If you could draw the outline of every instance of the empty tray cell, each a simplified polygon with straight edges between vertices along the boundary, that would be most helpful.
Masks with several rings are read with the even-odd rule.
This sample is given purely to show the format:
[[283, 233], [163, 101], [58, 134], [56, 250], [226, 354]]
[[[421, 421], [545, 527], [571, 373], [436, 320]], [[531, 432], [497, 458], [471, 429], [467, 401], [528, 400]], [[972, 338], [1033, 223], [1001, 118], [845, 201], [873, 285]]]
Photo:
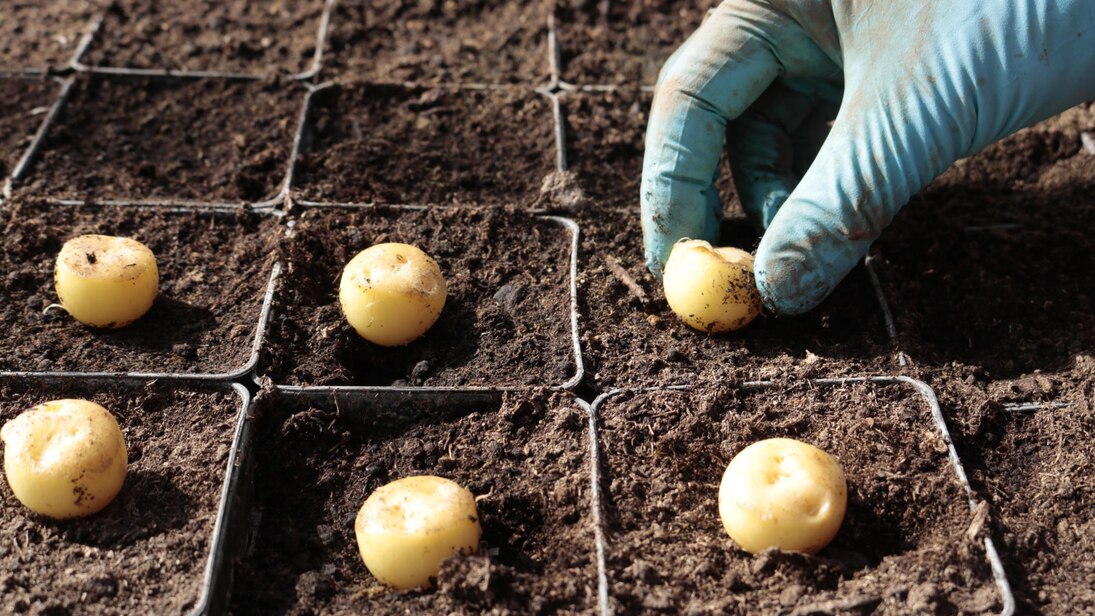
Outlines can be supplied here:
[[102, 25], [81, 62], [90, 66], [99, 66], [182, 71], [211, 71], [241, 74], [300, 73], [312, 68], [324, 4], [324, 0], [278, 0], [258, 2], [250, 0], [185, 0], [174, 2], [162, 2], [155, 0], [115, 0], [105, 12]]
[[93, 14], [92, 3], [82, 0], [69, 0], [54, 2], [43, 2], [39, 0], [4, 0], [0, 6], [0, 71], [33, 70], [44, 71], [50, 68], [61, 69], [68, 65], [73, 56]]
[[220, 508], [226, 469], [243, 401], [231, 388], [201, 389], [154, 383], [139, 385], [71, 380], [42, 383], [22, 379], [0, 381], [0, 422], [5, 422], [35, 405], [54, 399], [85, 398], [104, 406], [119, 420], [128, 448], [128, 472], [121, 492], [105, 509], [86, 519], [55, 521], [33, 514], [19, 503], [5, 481], [0, 486], [0, 498], [5, 512], [0, 527], [0, 566], [3, 570], [4, 592], [0, 596], [0, 611], [7, 613], [53, 614], [84, 613], [109, 614], [185, 614], [203, 604], [204, 583]]
[[46, 79], [0, 78], [0, 181], [8, 177], [33, 140], [34, 136], [57, 97], [59, 89], [56, 82]]
[[618, 84], [653, 85], [662, 66], [674, 50], [682, 44], [702, 22], [708, 10], [717, 6], [717, 0], [612, 0], [601, 2], [582, 0], [561, 0], [556, 7], [556, 25], [562, 62], [561, 80], [578, 85]]
[[[676, 317], [665, 302], [662, 286], [644, 266], [640, 213], [634, 212], [605, 212], [581, 218], [583, 245], [578, 275], [584, 359], [594, 382], [603, 387], [627, 387], [692, 383], [698, 378], [725, 378], [768, 379], [789, 372], [806, 374], [880, 371], [892, 362], [881, 310], [867, 275], [861, 267], [854, 270], [828, 299], [810, 313], [796, 317], [760, 317], [738, 331], [714, 336], [691, 329]], [[753, 250], [757, 239], [743, 219], [735, 218], [723, 225], [722, 244]]]
[[291, 150], [305, 93], [303, 89], [270, 82], [210, 80], [134, 79], [107, 77], [92, 77], [78, 82], [49, 133], [27, 181], [35, 194], [74, 199], [181, 199], [207, 201], [258, 202], [278, 195], [287, 172]]
[[393, 204], [438, 204], [465, 203], [488, 205], [536, 203], [544, 177], [555, 170], [556, 149], [551, 108], [548, 99], [529, 90], [493, 91], [463, 91], [448, 89], [406, 89], [401, 87], [361, 85], [329, 88], [314, 95], [310, 116], [310, 142], [301, 154], [295, 179], [295, 195], [302, 200], [333, 202], [363, 202]]
[[[509, 397], [502, 403], [483, 403], [469, 407], [450, 401], [425, 412], [427, 399], [407, 399], [401, 408], [380, 410], [385, 396], [301, 397], [282, 395], [258, 400], [255, 413], [262, 419], [254, 444], [254, 538], [248, 556], [236, 560], [233, 614], [311, 613], [479, 613], [570, 614], [593, 612], [596, 604], [593, 530], [590, 505], [588, 411], [571, 399], [560, 396]], [[457, 482], [475, 494], [483, 534], [478, 554], [454, 556], [443, 564], [434, 589], [399, 591], [382, 586], [366, 569], [359, 554], [354, 531], [355, 518], [363, 502], [373, 491], [391, 481], [416, 475], [437, 475]]]
[[[967, 536], [973, 514], [925, 398], [907, 385], [818, 386], [805, 383], [751, 393], [719, 387], [689, 392], [626, 393], [606, 399], [595, 408], [604, 463], [603, 484], [606, 501], [606, 558], [610, 603], [616, 614], [654, 611], [720, 613], [782, 613], [805, 614], [864, 610], [882, 613], [981, 613], [1000, 608], [1001, 599], [981, 538]], [[718, 489], [727, 464], [740, 450], [761, 439], [786, 436], [815, 445], [836, 457], [844, 468], [848, 487], [848, 510], [836, 539], [816, 555], [770, 550], [754, 556], [738, 548], [725, 532], [718, 514]]]
[[347, 0], [339, 2], [333, 13], [324, 61], [323, 76], [386, 82], [511, 83], [539, 84], [548, 81], [549, 57], [547, 42], [548, 3], [544, 0], [470, 0], [410, 2], [394, 0]]
[[957, 443], [974, 488], [990, 502], [988, 525], [992, 527], [1004, 566], [1015, 592], [1019, 613], [1064, 614], [1091, 613], [1095, 608], [1095, 564], [1089, 556], [1095, 540], [1095, 447], [1095, 409], [1092, 404], [1094, 361], [1086, 360], [1086, 377], [1073, 380], [1071, 391], [1063, 391], [1056, 401], [1071, 405], [1067, 408], [1050, 408], [1021, 412], [1006, 412], [971, 388], [956, 388], [947, 404], [956, 424], [968, 431]]
[[[575, 376], [576, 366], [571, 339], [569, 278], [571, 233], [557, 222], [520, 213], [489, 210], [314, 209], [303, 213], [284, 249], [285, 273], [275, 295], [267, 348], [259, 370], [283, 385], [410, 385], [449, 386], [558, 385]], [[448, 283], [448, 297], [439, 319], [423, 337], [402, 347], [382, 347], [363, 340], [344, 319], [338, 300], [338, 286], [343, 267], [360, 251], [381, 242], [400, 242], [416, 245], [437, 261]]]
[[[275, 257], [276, 228], [273, 220], [253, 214], [227, 215], [208, 212], [170, 212], [130, 207], [76, 208], [17, 199], [7, 203], [0, 220], [3, 236], [0, 263], [7, 298], [0, 306], [0, 319], [6, 333], [0, 344], [0, 370], [217, 374], [245, 370], [250, 360]], [[95, 329], [83, 325], [53, 304], [59, 301], [54, 287], [54, 263], [63, 243], [70, 238], [90, 233], [131, 237], [147, 245], [156, 256], [160, 277], [158, 298], [147, 314], [133, 324], [120, 329]]]

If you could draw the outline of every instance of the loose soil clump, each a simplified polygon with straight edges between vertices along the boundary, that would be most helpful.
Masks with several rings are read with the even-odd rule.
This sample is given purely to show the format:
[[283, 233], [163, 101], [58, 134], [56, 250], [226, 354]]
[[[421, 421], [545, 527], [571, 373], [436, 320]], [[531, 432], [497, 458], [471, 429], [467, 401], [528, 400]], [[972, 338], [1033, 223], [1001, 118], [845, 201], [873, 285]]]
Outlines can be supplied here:
[[175, 199], [258, 202], [277, 195], [287, 172], [292, 144], [305, 91], [274, 82], [93, 77], [80, 79], [49, 133], [27, 181], [33, 194], [76, 199]]
[[6, 178], [13, 172], [14, 167], [30, 145], [36, 132], [41, 124], [50, 105], [52, 105], [58, 93], [58, 86], [53, 80], [43, 79], [0, 78], [0, 179]]
[[[570, 235], [556, 223], [515, 211], [454, 209], [414, 210], [381, 208], [352, 210], [306, 210], [281, 250], [286, 269], [275, 296], [267, 347], [259, 370], [281, 385], [416, 385], [441, 386], [561, 384], [574, 375], [575, 361], [571, 347], [569, 287]], [[364, 341], [343, 318], [338, 300], [338, 283], [343, 267], [360, 251], [382, 241], [415, 244], [438, 262], [448, 284], [448, 299], [438, 322], [421, 338], [403, 347], [386, 348]]]
[[[3, 244], [0, 260], [7, 300], [0, 305], [0, 322], [8, 334], [0, 345], [0, 371], [58, 371], [220, 373], [243, 369], [249, 358], [275, 256], [276, 229], [273, 220], [246, 212], [233, 216], [194, 212], [178, 213], [127, 207], [73, 208], [20, 199], [7, 203], [0, 215]], [[131, 325], [115, 331], [85, 327], [59, 308], [46, 309], [57, 301], [53, 273], [56, 256], [65, 240], [86, 233], [128, 236], [144, 243], [156, 254], [160, 276], [159, 295], [149, 313]]]
[[222, 0], [215, 2], [188, 0], [165, 2], [154, 0], [113, 0], [105, 12], [103, 23], [82, 61], [86, 65], [180, 71], [211, 71], [241, 74], [300, 73], [312, 68], [324, 4], [324, 0], [280, 0], [261, 2], [246, 0]]
[[324, 76], [382, 82], [517, 84], [541, 85], [549, 80], [549, 53], [547, 43], [548, 3], [543, 0], [516, 2], [509, 0], [470, 0], [415, 2], [350, 0], [338, 3], [332, 16], [323, 71]]
[[0, 610], [6, 613], [162, 614], [190, 612], [199, 602], [228, 458], [242, 401], [227, 389], [207, 390], [150, 383], [137, 387], [86, 383], [48, 384], [0, 382], [0, 421], [5, 422], [37, 404], [59, 398], [84, 397], [104, 406], [117, 417], [126, 437], [129, 465], [123, 490], [103, 511], [83, 520], [55, 521], [33, 514], [18, 502], [4, 481], [0, 494], [5, 514], [0, 526]]
[[[927, 403], [907, 387], [866, 385], [819, 387], [803, 383], [747, 393], [733, 386], [704, 388], [694, 392], [629, 393], [608, 399], [598, 410], [598, 427], [605, 466], [603, 485], [607, 502], [607, 555], [610, 600], [616, 613], [779, 613], [806, 614], [861, 610], [889, 613], [986, 613], [999, 609], [999, 596], [979, 537], [966, 536], [972, 518], [965, 494], [949, 462], [946, 445], [933, 424]], [[795, 438], [823, 448], [842, 463], [848, 480], [849, 504], [844, 524], [832, 544], [815, 556], [771, 551], [753, 556], [737, 548], [725, 533], [718, 515], [717, 494], [723, 471], [734, 455], [754, 441], [778, 436]]]
[[[297, 397], [267, 397], [257, 408], [261, 423], [255, 450], [255, 502], [261, 514], [252, 557], [236, 569], [233, 614], [377, 613], [475, 613], [572, 614], [593, 612], [596, 603], [593, 531], [589, 498], [588, 414], [567, 397], [523, 394], [508, 396], [500, 408], [482, 405], [469, 409], [452, 402], [427, 412], [418, 401], [387, 413], [375, 403], [356, 408], [350, 398], [313, 405]], [[477, 495], [483, 538], [478, 556], [457, 556], [443, 564], [435, 590], [398, 591], [381, 586], [363, 565], [355, 542], [354, 521], [361, 504], [376, 488], [396, 479], [427, 473], [455, 480]]]
[[1095, 547], [1095, 521], [1090, 513], [1095, 509], [1095, 438], [1095, 361], [1088, 357], [1077, 361], [1077, 368], [1054, 398], [1070, 407], [1018, 412], [1006, 412], [997, 401], [1001, 395], [972, 378], [953, 373], [937, 386], [943, 405], [956, 429], [956, 442], [974, 488], [991, 503], [988, 520], [1019, 605], [1017, 613], [1072, 614], [1095, 611], [1095, 566], [1089, 556]]
[[3, 17], [0, 21], [0, 70], [14, 71], [23, 70], [36, 70], [45, 72], [51, 69], [61, 69], [67, 66], [75, 53], [82, 36], [90, 24], [94, 7], [93, 3], [82, 0], [69, 0], [54, 2], [44, 2], [28, 0], [7, 0], [3, 7]]
[[562, 59], [561, 79], [576, 85], [612, 84], [653, 85], [665, 61], [692, 33], [702, 22], [708, 11], [718, 5], [717, 0], [635, 0], [604, 2], [588, 0], [561, 0], [556, 3], [555, 16]]
[[297, 199], [330, 202], [361, 202], [391, 204], [418, 204], [535, 205], [544, 179], [555, 170], [556, 149], [550, 101], [532, 91], [484, 91], [406, 88], [395, 86], [359, 85], [332, 88], [315, 95], [309, 123], [311, 145], [301, 154], [294, 183]]

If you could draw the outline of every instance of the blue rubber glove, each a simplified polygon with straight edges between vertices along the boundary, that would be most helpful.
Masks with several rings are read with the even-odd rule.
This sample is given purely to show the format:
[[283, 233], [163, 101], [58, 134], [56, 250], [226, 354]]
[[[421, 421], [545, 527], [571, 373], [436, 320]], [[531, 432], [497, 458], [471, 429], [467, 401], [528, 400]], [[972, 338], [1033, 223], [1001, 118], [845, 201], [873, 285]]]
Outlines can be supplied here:
[[[683, 237], [717, 240], [720, 207], [714, 181], [725, 138], [734, 178], [746, 213], [765, 232], [756, 254], [756, 281], [766, 308], [778, 314], [806, 313], [824, 299], [856, 264], [909, 198], [954, 162], [1021, 128], [1095, 96], [1095, 0], [725, 0], [663, 67], [648, 126], [641, 193], [643, 231], [648, 266], [658, 277], [674, 242]], [[838, 108], [830, 131], [825, 123]]]

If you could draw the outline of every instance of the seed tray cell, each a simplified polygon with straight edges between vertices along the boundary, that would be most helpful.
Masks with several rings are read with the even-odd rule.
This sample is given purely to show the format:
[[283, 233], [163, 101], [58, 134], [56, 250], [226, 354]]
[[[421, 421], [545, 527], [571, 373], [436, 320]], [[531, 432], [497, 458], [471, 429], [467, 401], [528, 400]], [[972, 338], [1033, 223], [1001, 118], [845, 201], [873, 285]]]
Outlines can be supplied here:
[[[856, 610], [889, 613], [1011, 613], [1013, 600], [991, 541], [982, 529], [968, 532], [974, 519], [961, 466], [951, 457], [950, 440], [930, 388], [886, 378], [886, 382], [799, 382], [754, 387], [712, 386], [688, 390], [626, 391], [602, 397], [594, 406], [603, 477], [606, 564], [610, 611], [623, 614], [647, 611], [806, 614]], [[734, 455], [754, 441], [774, 437], [791, 437], [816, 445], [840, 459], [849, 483], [848, 513], [834, 542], [815, 556], [774, 551], [753, 556], [737, 548], [725, 533], [718, 515], [717, 497], [723, 471]]]
[[[575, 350], [571, 269], [577, 229], [561, 219], [538, 218], [526, 213], [493, 209], [319, 208], [305, 210], [282, 249], [285, 274], [275, 294], [267, 342], [258, 371], [278, 384], [298, 386], [401, 386], [462, 387], [570, 386], [582, 375], [581, 362]], [[417, 245], [438, 262], [448, 282], [448, 297], [440, 319], [423, 337], [403, 347], [385, 348], [362, 340], [345, 320], [338, 303], [338, 281], [343, 268], [357, 252], [380, 242], [402, 242]]]
[[5, 0], [0, 11], [3, 17], [0, 21], [0, 72], [31, 72], [44, 73], [52, 69], [63, 69], [68, 66], [78, 51], [82, 40], [95, 13], [93, 3], [82, 0], [69, 0], [54, 2], [43, 2], [31, 0]]
[[1095, 439], [1095, 407], [1092, 402], [1095, 391], [1095, 362], [1086, 360], [1087, 378], [1077, 379], [1073, 390], [1062, 392], [1058, 402], [1022, 412], [1010, 411], [993, 402], [993, 394], [950, 382], [943, 398], [952, 424], [957, 426], [956, 442], [974, 487], [989, 500], [988, 525], [997, 539], [1003, 563], [1014, 588], [1020, 613], [1062, 614], [1091, 613], [1095, 608], [1095, 566], [1090, 557], [1095, 535], [1095, 458], [1091, 444]]
[[244, 203], [257, 204], [278, 197], [285, 183], [306, 90], [272, 82], [210, 79], [185, 79], [88, 76], [78, 79], [54, 124], [50, 127], [29, 176], [23, 181], [29, 192], [57, 199], [96, 201], [106, 200], [195, 201], [235, 204]]
[[555, 22], [561, 57], [561, 80], [567, 83], [580, 86], [629, 84], [634, 86], [654, 84], [661, 67], [675, 49], [681, 45], [702, 22], [708, 10], [717, 6], [718, 0], [611, 0], [596, 2], [581, 0], [564, 0], [556, 4]]
[[18, 163], [30, 146], [60, 91], [59, 82], [46, 78], [16, 78], [0, 78], [0, 179], [5, 179], [13, 174]]
[[[250, 372], [257, 360], [258, 339], [275, 271], [276, 220], [256, 214], [111, 206], [77, 208], [18, 198], [8, 201], [0, 215], [3, 234], [0, 268], [5, 274], [6, 301], [0, 307], [0, 321], [6, 334], [0, 345], [0, 372], [27, 372], [135, 373], [152, 375], [227, 378]], [[86, 233], [129, 236], [146, 244], [156, 256], [160, 275], [159, 296], [150, 311], [134, 324], [117, 330], [98, 330], [81, 325], [54, 304], [57, 300], [53, 279], [55, 258], [65, 240]]]
[[458, 0], [450, 2], [404, 2], [396, 0], [345, 0], [338, 3], [333, 13], [322, 75], [327, 78], [392, 82], [504, 84], [539, 85], [549, 80], [547, 28], [550, 5], [544, 0]]
[[330, 203], [532, 205], [538, 202], [542, 180], [555, 170], [556, 148], [551, 100], [529, 89], [487, 90], [430, 89], [361, 84], [326, 88], [313, 93], [305, 137], [294, 177], [293, 196], [297, 201]]
[[87, 51], [80, 59], [81, 67], [96, 70], [104, 68], [114, 69], [184, 73], [224, 73], [240, 75], [280, 75], [305, 74], [315, 70], [319, 56], [317, 52], [323, 32], [325, 6], [330, 3], [323, 0], [279, 0], [274, 2], [185, 0], [178, 2], [160, 2], [156, 0], [117, 0], [108, 7]]
[[[389, 392], [367, 395], [279, 394], [259, 396], [252, 415], [257, 418], [252, 462], [243, 466], [247, 485], [253, 485], [252, 540], [246, 553], [236, 556], [231, 608], [235, 614], [306, 613], [479, 613], [574, 614], [594, 611], [596, 579], [589, 473], [589, 407], [565, 395], [509, 394], [501, 402], [453, 396], [444, 401]], [[458, 482], [480, 497], [477, 505], [484, 534], [478, 555], [453, 557], [442, 567], [435, 590], [397, 591], [383, 587], [365, 569], [357, 549], [353, 522], [362, 503], [378, 486], [403, 477], [425, 474], [439, 475]]]
[[[604, 388], [688, 384], [700, 379], [766, 379], [790, 372], [806, 376], [822, 374], [849, 374], [881, 371], [896, 364], [884, 327], [884, 315], [865, 270], [857, 268], [820, 307], [801, 317], [760, 317], [740, 331], [713, 336], [688, 328], [669, 310], [660, 284], [644, 267], [640, 218], [637, 211], [606, 211], [579, 217], [584, 236], [578, 278], [583, 351], [591, 381]], [[753, 250], [758, 239], [743, 219], [734, 218], [724, 223], [721, 243]]]
[[123, 490], [107, 508], [88, 519], [57, 522], [32, 514], [17, 501], [5, 481], [0, 489], [4, 515], [0, 527], [0, 568], [3, 572], [4, 593], [0, 594], [0, 611], [7, 613], [120, 613], [131, 614], [204, 613], [217, 599], [223, 563], [215, 553], [226, 540], [223, 519], [230, 517], [224, 494], [228, 493], [234, 460], [233, 437], [241, 428], [249, 394], [242, 386], [187, 386], [117, 380], [36, 380], [0, 378], [0, 422], [5, 422], [35, 405], [58, 398], [87, 398], [104, 406], [117, 417], [127, 440], [129, 467]]

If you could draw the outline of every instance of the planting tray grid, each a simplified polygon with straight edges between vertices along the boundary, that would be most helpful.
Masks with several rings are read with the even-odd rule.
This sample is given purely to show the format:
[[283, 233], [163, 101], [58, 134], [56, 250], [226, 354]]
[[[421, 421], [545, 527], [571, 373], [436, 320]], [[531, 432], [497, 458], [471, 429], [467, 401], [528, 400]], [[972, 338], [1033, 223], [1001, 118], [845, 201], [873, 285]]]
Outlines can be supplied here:
[[[3, 178], [3, 184], [0, 188], [0, 204], [10, 196], [13, 183], [26, 174], [29, 164], [40, 147], [48, 128], [58, 113], [72, 86], [71, 78], [50, 77], [57, 86], [57, 95], [49, 106], [38, 126], [30, 143], [22, 152], [16, 163], [12, 167], [7, 177]], [[36, 75], [9, 75], [0, 77], [0, 79], [39, 79], [43, 77]]]
[[[181, 372], [129, 371], [105, 372], [68, 370], [60, 371], [0, 371], [0, 378], [14, 377], [21, 378], [45, 378], [50, 379], [80, 377], [85, 378], [169, 379], [191, 381], [246, 381], [252, 375], [258, 363], [265, 336], [275, 289], [283, 267], [276, 260], [272, 265], [262, 296], [260, 310], [255, 324], [248, 358], [244, 364], [236, 368], [223, 372], [186, 373]], [[186, 214], [198, 212], [212, 216], [230, 218], [239, 212], [233, 207], [212, 207], [197, 208], [186, 206], [176, 206], [166, 209], [151, 206], [147, 204], [119, 203], [97, 203], [88, 207], [99, 208], [127, 208], [153, 210], [167, 214]], [[258, 214], [275, 219], [280, 218], [280, 214], [269, 212]]]
[[92, 41], [93, 34], [99, 27], [102, 17], [100, 12], [92, 15], [83, 28], [78, 41], [71, 55], [60, 66], [37, 67], [33, 66], [9, 67], [0, 67], [0, 77], [19, 76], [59, 75], [72, 70], [78, 65], [78, 61]]
[[[971, 487], [964, 468], [953, 442], [942, 410], [937, 397], [929, 385], [910, 376], [878, 376], [823, 379], [813, 379], [806, 381], [811, 387], [830, 388], [854, 384], [901, 385], [909, 387], [929, 407], [934, 428], [946, 447], [949, 461], [967, 500], [971, 514], [975, 514], [983, 504]], [[595, 467], [593, 473], [593, 491], [596, 502], [594, 511], [598, 526], [596, 551], [598, 556], [601, 613], [607, 616], [612, 613], [609, 595], [608, 574], [605, 556], [608, 539], [602, 511], [605, 499], [600, 478], [604, 471]], [[601, 409], [615, 397], [624, 394], [638, 394], [675, 391], [686, 392], [692, 389], [687, 386], [660, 387], [612, 390], [598, 396], [592, 403], [591, 421], [592, 449], [596, 466], [603, 464], [602, 449], [600, 443], [598, 419]], [[1015, 613], [1016, 603], [1008, 579], [992, 538], [986, 533], [983, 542], [986, 558], [999, 594], [1002, 616], [1010, 616]], [[751, 392], [764, 392], [774, 388], [776, 383], [768, 381], [743, 382], [741, 390]]]
[[[70, 64], [76, 72], [121, 76], [148, 77], [174, 77], [260, 80], [280, 77], [282, 73], [275, 72], [265, 73], [248, 73], [208, 70], [183, 70], [159, 68], [142, 68], [90, 65], [83, 62], [86, 52], [93, 42], [106, 35], [103, 31], [103, 15], [99, 14], [95, 19]], [[301, 72], [289, 75], [290, 79], [301, 81], [312, 79], [319, 71], [322, 65], [323, 54], [331, 17], [331, 11], [337, 0], [324, 0], [315, 39], [316, 43], [309, 68]]]
[[[568, 283], [568, 302], [569, 346], [574, 362], [574, 374], [561, 384], [543, 385], [548, 388], [571, 391], [581, 383], [585, 375], [585, 370], [581, 347], [577, 284], [579, 248], [581, 232], [578, 223], [568, 218], [547, 214], [540, 214], [536, 217], [556, 223], [569, 235], [567, 275]], [[279, 390], [289, 393], [310, 392], [332, 394], [355, 392], [422, 392], [440, 399], [455, 393], [468, 392], [492, 393], [507, 391], [522, 391], [532, 389], [525, 386], [429, 386], [420, 387], [340, 385], [319, 386], [274, 384]], [[366, 211], [379, 209], [397, 211], [427, 211], [431, 206], [413, 205], [378, 206], [367, 204], [328, 204], [311, 203], [302, 205], [305, 209]], [[256, 383], [261, 385], [268, 379], [257, 370], [252, 373]], [[291, 219], [288, 223], [287, 238], [295, 234], [295, 221]], [[264, 310], [263, 328], [268, 328], [269, 319], [268, 311]]]
[[[281, 86], [288, 91], [300, 90], [301, 98], [300, 108], [296, 115], [292, 136], [288, 143], [284, 171], [272, 196], [258, 201], [207, 200], [182, 198], [126, 198], [84, 199], [62, 198], [39, 194], [37, 190], [30, 191], [35, 195], [57, 204], [74, 206], [94, 204], [111, 205], [140, 205], [170, 208], [180, 207], [217, 209], [232, 208], [247, 208], [260, 211], [276, 209], [286, 201], [306, 118], [309, 84], [298, 85], [295, 81]], [[8, 198], [21, 187], [21, 182], [34, 173], [33, 166], [52, 128], [64, 115], [78, 76], [74, 75], [65, 79], [58, 99], [43, 122], [33, 142], [5, 184], [3, 195]], [[143, 76], [128, 74], [97, 74], [86, 79], [104, 79], [122, 83], [131, 79], [147, 79], [168, 85], [198, 81], [246, 82], [259, 80], [234, 77], [210, 77], [191, 75], [164, 75]]]
[[[387, 389], [328, 390], [312, 388], [303, 390], [265, 390], [251, 400], [246, 416], [246, 425], [238, 432], [233, 454], [234, 459], [230, 517], [226, 519], [226, 536], [237, 541], [219, 541], [217, 557], [223, 562], [239, 565], [253, 560], [263, 516], [261, 508], [256, 510], [256, 476], [258, 465], [256, 450], [263, 427], [273, 421], [273, 411], [297, 413], [300, 409], [317, 408], [335, 412], [338, 419], [346, 419], [341, 428], [356, 431], [403, 429], [411, 427], [425, 419], [435, 419], [442, 423], [459, 419], [470, 412], [498, 413], [507, 396], [517, 396], [518, 400], [544, 399], [545, 392], [506, 393], [499, 390], [483, 391], [459, 390], [440, 397], [429, 391]], [[591, 578], [588, 585], [601, 594], [606, 586], [603, 577], [601, 529], [599, 503], [593, 409], [587, 402], [564, 393], [550, 402], [542, 421], [547, 423], [562, 404], [568, 404], [581, 411], [583, 436], [575, 435], [576, 452], [587, 461], [590, 475], [576, 477], [575, 485], [581, 485], [580, 501], [589, 500], [578, 508], [588, 512], [584, 522], [588, 524], [590, 535], [596, 537], [590, 544], [574, 546], [588, 554]], [[240, 576], [230, 566], [216, 569], [221, 577], [213, 582], [217, 592], [210, 592], [218, 601], [216, 605], [227, 608], [231, 601], [225, 594]], [[371, 577], [360, 561], [355, 561], [355, 581]], [[397, 441], [403, 435], [386, 433], [385, 441]], [[355, 468], [355, 472], [367, 477], [373, 470]], [[332, 431], [333, 423], [320, 431]], [[597, 605], [602, 599], [591, 599]]]
[[[231, 561], [228, 556], [234, 552], [241, 539], [234, 526], [240, 515], [241, 470], [249, 453], [247, 447], [251, 441], [252, 427], [251, 409], [252, 393], [240, 383], [210, 382], [199, 383], [191, 381], [158, 386], [162, 389], [189, 391], [231, 392], [239, 401], [223, 480], [218, 495], [215, 520], [204, 562], [199, 598], [189, 613], [193, 616], [223, 613], [231, 581]], [[0, 374], [0, 383], [49, 386], [58, 389], [74, 387], [92, 390], [96, 388], [132, 390], [135, 394], [140, 389], [156, 385], [156, 380], [121, 375], [89, 376], [10, 374]]]
[[[359, 81], [343, 83], [327, 81], [316, 85], [307, 84], [308, 90], [301, 117], [300, 129], [294, 142], [292, 161], [285, 189], [285, 198], [279, 203], [285, 211], [292, 211], [294, 207], [307, 208], [329, 206], [366, 206], [379, 205], [401, 207], [418, 207], [426, 204], [414, 202], [393, 202], [373, 200], [355, 201], [310, 198], [298, 196], [297, 192], [303, 188], [298, 183], [298, 174], [295, 168], [303, 152], [311, 149], [316, 136], [314, 131], [316, 97], [328, 94], [338, 87], [366, 89], [373, 88], [401, 88], [407, 95], [417, 91], [439, 91], [459, 96], [461, 92], [496, 92], [536, 94], [545, 98], [548, 102], [554, 137], [555, 171], [563, 173], [567, 169], [564, 143], [563, 113], [554, 86], [538, 87], [523, 85], [491, 84], [478, 84], [455, 82], [432, 83]], [[428, 204], [432, 207], [496, 207], [476, 203], [458, 204]], [[554, 211], [559, 208], [534, 206], [531, 211]], [[364, 127], [364, 133], [368, 133], [368, 127]]]

